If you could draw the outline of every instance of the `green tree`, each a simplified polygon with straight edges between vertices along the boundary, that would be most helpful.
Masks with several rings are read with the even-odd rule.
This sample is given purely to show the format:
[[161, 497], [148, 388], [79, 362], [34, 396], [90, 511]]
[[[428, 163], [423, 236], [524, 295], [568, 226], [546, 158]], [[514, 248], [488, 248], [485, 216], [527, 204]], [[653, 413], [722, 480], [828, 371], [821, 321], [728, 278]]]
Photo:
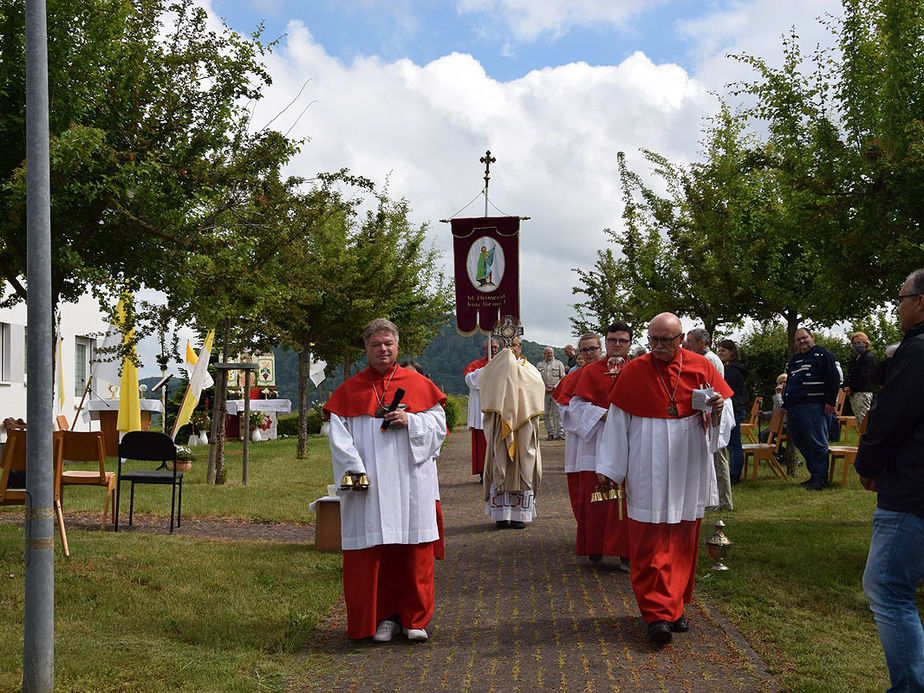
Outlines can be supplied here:
[[[222, 216], [252, 201], [252, 188], [293, 152], [293, 144], [272, 130], [252, 130], [246, 103], [260, 98], [262, 87], [271, 80], [259, 61], [268, 48], [255, 37], [244, 37], [226, 27], [210, 30], [205, 11], [190, 0], [92, 0], [80, 3], [51, 0], [47, 4], [49, 54], [53, 301], [77, 298], [89, 288], [109, 294], [141, 284], [173, 294], [186, 268], [186, 254], [219, 232]], [[0, 0], [0, 110], [0, 277], [13, 286], [5, 304], [25, 300], [25, 157], [24, 0]]]

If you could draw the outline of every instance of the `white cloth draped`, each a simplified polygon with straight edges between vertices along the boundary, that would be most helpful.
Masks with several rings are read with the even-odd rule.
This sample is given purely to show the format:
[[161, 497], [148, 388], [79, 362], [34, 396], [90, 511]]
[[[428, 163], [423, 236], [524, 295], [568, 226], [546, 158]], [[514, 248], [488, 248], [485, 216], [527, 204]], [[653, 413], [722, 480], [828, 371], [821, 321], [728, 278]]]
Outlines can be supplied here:
[[371, 484], [367, 492], [347, 491], [337, 493], [341, 500], [341, 547], [346, 550], [361, 549], [382, 544], [418, 544], [438, 539], [435, 502], [439, 497], [436, 458], [446, 434], [445, 413], [440, 405], [418, 413], [408, 413], [408, 428], [395, 427], [381, 432], [382, 419], [369, 416], [343, 417], [332, 413], [329, 440], [336, 483], [348, 471], [367, 474]]
[[480, 368], [465, 374], [465, 382], [469, 389], [469, 393], [467, 415], [467, 424], [469, 428], [473, 428], [479, 430], [483, 430], [483, 415], [481, 408], [480, 388], [479, 384], [481, 375], [483, 368]]
[[[604, 424], [603, 417], [607, 414], [607, 410], [591, 403], [578, 396], [573, 396], [567, 407], [567, 412], [562, 414], [562, 424], [566, 432], [566, 448], [565, 473], [571, 473], [585, 471], [596, 471], [599, 437], [603, 430]], [[574, 446], [573, 459], [569, 461], [568, 456], [568, 443], [573, 441]]]
[[723, 409], [720, 425], [703, 427], [703, 417], [700, 413], [680, 419], [634, 417], [614, 406], [610, 406], [599, 442], [597, 471], [618, 483], [626, 481], [628, 517], [640, 522], [672, 524], [702, 518], [706, 507], [718, 505], [718, 496], [713, 453], [727, 444], [735, 420], [730, 401]]

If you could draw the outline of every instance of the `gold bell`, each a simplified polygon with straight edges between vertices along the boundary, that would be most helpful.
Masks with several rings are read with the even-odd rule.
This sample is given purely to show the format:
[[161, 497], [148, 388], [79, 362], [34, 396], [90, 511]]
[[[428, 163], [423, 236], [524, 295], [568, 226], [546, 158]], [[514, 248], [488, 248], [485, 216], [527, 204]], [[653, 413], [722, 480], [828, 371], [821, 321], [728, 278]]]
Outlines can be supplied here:
[[620, 496], [618, 489], [613, 487], [607, 489], [605, 496], [606, 500], [619, 500]]
[[364, 473], [359, 473], [356, 478], [353, 485], [353, 490], [358, 491], [366, 491], [369, 489], [370, 483], [368, 476]]
[[340, 482], [340, 490], [352, 490], [354, 485], [352, 477], [350, 473], [346, 472], [343, 476]]
[[603, 493], [599, 485], [591, 495], [591, 503], [601, 502], [605, 500]]

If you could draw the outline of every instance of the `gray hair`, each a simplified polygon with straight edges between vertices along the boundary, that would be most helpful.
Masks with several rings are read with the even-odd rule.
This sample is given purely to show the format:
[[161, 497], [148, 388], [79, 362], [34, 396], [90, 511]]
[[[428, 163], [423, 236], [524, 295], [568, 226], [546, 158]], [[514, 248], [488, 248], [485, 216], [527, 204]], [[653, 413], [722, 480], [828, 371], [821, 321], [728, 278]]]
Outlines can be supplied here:
[[373, 335], [382, 332], [389, 332], [394, 336], [395, 342], [399, 342], [399, 335], [397, 326], [386, 318], [379, 318], [368, 323], [363, 332], [363, 340], [366, 345]]
[[699, 341], [704, 341], [707, 346], [711, 345], [710, 344], [710, 335], [708, 331], [703, 328], [693, 328], [687, 333], [687, 337], [694, 340]]
[[890, 357], [896, 351], [899, 346], [898, 343], [888, 345], [885, 349], [885, 353], [886, 357]]
[[920, 295], [924, 295], [924, 269], [918, 269], [908, 275], [905, 281], [910, 283], [910, 291]]

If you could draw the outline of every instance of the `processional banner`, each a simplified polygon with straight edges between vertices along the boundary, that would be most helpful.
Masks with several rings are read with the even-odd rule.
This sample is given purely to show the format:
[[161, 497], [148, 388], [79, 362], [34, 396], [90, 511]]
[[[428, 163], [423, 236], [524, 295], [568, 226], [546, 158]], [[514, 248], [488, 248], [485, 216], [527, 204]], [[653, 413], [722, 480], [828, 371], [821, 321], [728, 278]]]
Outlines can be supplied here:
[[457, 332], [464, 335], [470, 335], [478, 331], [489, 334], [502, 316], [509, 315], [519, 324], [519, 287], [518, 246], [519, 216], [458, 218], [451, 220], [454, 248]]

